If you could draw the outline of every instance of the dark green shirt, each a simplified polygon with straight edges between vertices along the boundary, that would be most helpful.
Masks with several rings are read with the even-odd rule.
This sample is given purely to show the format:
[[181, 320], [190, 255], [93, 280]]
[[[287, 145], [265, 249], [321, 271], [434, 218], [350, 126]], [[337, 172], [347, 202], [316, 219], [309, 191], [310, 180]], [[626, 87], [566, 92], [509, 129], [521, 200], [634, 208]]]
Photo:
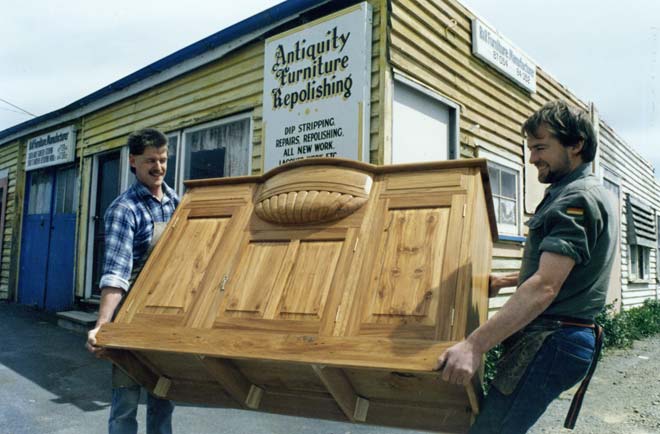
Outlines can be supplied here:
[[547, 190], [544, 198], [533, 216], [526, 224], [530, 229], [525, 245], [518, 283], [518, 287], [538, 270], [541, 255], [544, 251], [570, 257], [575, 261], [575, 265], [562, 286], [558, 295], [544, 313], [554, 315], [559, 315], [588, 320], [592, 320], [603, 308], [605, 303], [618, 234], [618, 213], [607, 191], [591, 173], [590, 164], [583, 164], [560, 181], [551, 185]]

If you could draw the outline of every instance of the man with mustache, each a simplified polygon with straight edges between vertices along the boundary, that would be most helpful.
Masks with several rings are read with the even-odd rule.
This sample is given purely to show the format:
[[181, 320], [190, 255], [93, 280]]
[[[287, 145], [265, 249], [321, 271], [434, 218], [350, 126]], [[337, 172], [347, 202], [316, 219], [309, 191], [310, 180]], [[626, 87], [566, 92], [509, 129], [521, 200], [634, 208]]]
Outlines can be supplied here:
[[[88, 332], [87, 349], [98, 357], [104, 357], [104, 350], [96, 346], [96, 334], [102, 325], [112, 321], [124, 297], [132, 285], [179, 203], [179, 197], [164, 181], [167, 168], [168, 150], [166, 135], [155, 129], [147, 128], [131, 134], [128, 139], [130, 167], [137, 180], [110, 205], [105, 214], [105, 253], [100, 287], [102, 288], [98, 319], [94, 329]], [[141, 387], [122, 371], [113, 365], [113, 384], [112, 403], [109, 420], [109, 434], [138, 433], [136, 417]], [[171, 402], [148, 394], [147, 401], [147, 434], [168, 434], [172, 432], [171, 419], [174, 406]]]
[[514, 434], [527, 432], [555, 398], [587, 376], [575, 398], [564, 426], [573, 427], [588, 380], [595, 367], [601, 334], [593, 319], [604, 307], [617, 238], [618, 218], [615, 206], [605, 189], [591, 172], [591, 163], [596, 155], [597, 142], [588, 114], [557, 100], [545, 105], [525, 122], [522, 128], [530, 154], [530, 162], [537, 167], [539, 182], [550, 184], [534, 215], [526, 224], [529, 228], [519, 273], [490, 277], [490, 296], [494, 296], [501, 288], [517, 285], [516, 291], [499, 311], [462, 341], [448, 349], [439, 357], [436, 368], [443, 369], [442, 379], [457, 384], [467, 384], [478, 369], [484, 353], [502, 341], [505, 352], [498, 363], [496, 378], [469, 433], [475, 434], [488, 433]]

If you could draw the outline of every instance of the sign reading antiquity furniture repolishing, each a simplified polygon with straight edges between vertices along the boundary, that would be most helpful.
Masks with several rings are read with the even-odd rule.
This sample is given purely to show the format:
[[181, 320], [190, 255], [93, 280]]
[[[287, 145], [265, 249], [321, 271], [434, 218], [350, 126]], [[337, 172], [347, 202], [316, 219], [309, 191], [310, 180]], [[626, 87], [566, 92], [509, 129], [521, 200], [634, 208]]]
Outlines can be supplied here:
[[264, 171], [268, 170], [287, 162], [312, 157], [339, 157], [368, 161], [372, 13], [371, 6], [365, 2], [268, 39], [265, 44], [264, 65], [263, 114]]

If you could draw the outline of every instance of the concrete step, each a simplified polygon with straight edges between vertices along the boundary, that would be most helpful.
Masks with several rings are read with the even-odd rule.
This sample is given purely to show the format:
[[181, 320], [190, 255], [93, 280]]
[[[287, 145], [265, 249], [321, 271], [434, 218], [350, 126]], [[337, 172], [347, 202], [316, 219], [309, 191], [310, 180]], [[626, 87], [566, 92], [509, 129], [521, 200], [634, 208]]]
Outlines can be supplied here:
[[71, 310], [73, 311], [64, 311], [56, 313], [58, 326], [66, 329], [85, 334], [95, 325], [97, 318], [97, 314], [81, 311]]

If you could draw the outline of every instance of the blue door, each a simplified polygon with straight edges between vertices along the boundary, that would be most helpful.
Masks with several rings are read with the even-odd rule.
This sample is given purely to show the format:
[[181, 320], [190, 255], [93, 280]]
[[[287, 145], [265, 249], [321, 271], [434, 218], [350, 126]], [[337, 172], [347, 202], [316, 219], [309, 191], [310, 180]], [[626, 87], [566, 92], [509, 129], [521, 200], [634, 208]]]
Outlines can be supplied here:
[[76, 167], [69, 167], [56, 170], [53, 206], [53, 211], [51, 215], [51, 228], [46, 283], [46, 293], [45, 306], [47, 310], [63, 310], [68, 308], [73, 304], [74, 286], [74, 263], [76, 219], [76, 214], [78, 206], [78, 200], [77, 171]]
[[75, 167], [58, 168], [29, 172], [27, 181], [29, 186], [24, 224], [19, 280], [19, 303], [32, 305], [52, 311], [65, 310], [73, 304], [74, 259], [76, 214], [78, 203], [77, 172]]
[[19, 279], [18, 303], [44, 308], [45, 299], [46, 279], [51, 223], [51, 208], [53, 188], [53, 175], [51, 169], [28, 172], [26, 183], [28, 187], [24, 221], [23, 222]]

